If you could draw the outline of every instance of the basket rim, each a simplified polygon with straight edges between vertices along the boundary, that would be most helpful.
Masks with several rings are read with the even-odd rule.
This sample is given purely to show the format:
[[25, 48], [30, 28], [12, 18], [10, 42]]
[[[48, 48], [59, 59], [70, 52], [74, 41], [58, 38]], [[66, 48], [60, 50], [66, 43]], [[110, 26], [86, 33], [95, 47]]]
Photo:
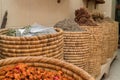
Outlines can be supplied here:
[[83, 30], [85, 31], [75, 31], [77, 32], [71, 31], [63, 31], [64, 34], [70, 34], [68, 33], [77, 34], [88, 34], [90, 33], [86, 31], [88, 30]]
[[80, 28], [87, 27], [91, 27], [89, 28], [94, 27], [103, 27], [99, 24], [95, 25], [97, 26], [80, 26]]
[[[17, 37], [19, 36], [14, 37], [16, 36], [9, 36], [0, 34], [1, 39], [2, 38], [6, 38], [7, 36], [7, 39], [16, 39], [21, 40], [25, 38], [29, 39], [27, 38], [32, 39], [34, 39], [35, 38], [36, 40], [36, 37], [42, 38], [48, 36], [56, 35], [56, 36], [64, 32], [63, 31], [63, 30], [59, 28], [53, 28], [58, 32], [49, 34], [39, 35], [27, 37], [25, 36]], [[16, 29], [14, 28], [7, 28], [5, 29], [1, 29], [0, 32], [4, 31], [3, 30]]]
[[0, 60], [0, 67], [7, 65], [19, 63], [23, 63], [32, 62], [32, 63], [37, 62], [47, 63], [50, 64], [62, 67], [73, 72], [78, 75], [80, 75], [80, 77], [86, 80], [96, 80], [94, 78], [85, 71], [82, 69], [72, 64], [62, 61], [57, 59], [44, 57], [40, 56], [34, 57], [35, 56], [32, 56], [28, 57], [24, 57], [10, 58]]

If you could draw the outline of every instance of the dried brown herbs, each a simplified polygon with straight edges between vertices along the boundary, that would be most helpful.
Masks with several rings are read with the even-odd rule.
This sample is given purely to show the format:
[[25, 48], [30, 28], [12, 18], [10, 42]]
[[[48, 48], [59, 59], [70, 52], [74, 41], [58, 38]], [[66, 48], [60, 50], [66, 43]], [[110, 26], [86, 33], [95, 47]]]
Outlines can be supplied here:
[[92, 14], [92, 17], [94, 21], [100, 23], [104, 21], [104, 14], [98, 11], [94, 11]]
[[54, 27], [63, 29], [65, 31], [81, 31], [83, 29], [80, 29], [79, 25], [73, 20], [75, 19], [69, 18], [71, 19], [66, 19], [62, 21], [60, 21], [54, 25]]
[[93, 20], [91, 16], [88, 11], [84, 8], [80, 8], [79, 10], [78, 8], [75, 12], [75, 22], [76, 22], [81, 26], [96, 26], [97, 25]]

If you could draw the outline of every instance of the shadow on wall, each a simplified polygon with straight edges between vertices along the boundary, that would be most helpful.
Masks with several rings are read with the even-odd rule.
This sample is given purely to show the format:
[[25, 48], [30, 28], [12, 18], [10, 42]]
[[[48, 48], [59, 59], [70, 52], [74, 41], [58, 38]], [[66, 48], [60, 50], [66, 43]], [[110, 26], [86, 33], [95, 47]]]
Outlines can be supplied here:
[[8, 22], [7, 26], [24, 26], [28, 24], [32, 24], [36, 22], [40, 24], [51, 26], [55, 24], [57, 22], [64, 19], [65, 18], [69, 17], [71, 15], [72, 11], [71, 9], [74, 9], [77, 5], [76, 6], [74, 2], [74, 6], [73, 3], [70, 2], [74, 0], [61, 0], [61, 4], [60, 2], [58, 5], [57, 0], [2, 0], [2, 13], [4, 13], [4, 11], [8, 10], [9, 15], [8, 16]]

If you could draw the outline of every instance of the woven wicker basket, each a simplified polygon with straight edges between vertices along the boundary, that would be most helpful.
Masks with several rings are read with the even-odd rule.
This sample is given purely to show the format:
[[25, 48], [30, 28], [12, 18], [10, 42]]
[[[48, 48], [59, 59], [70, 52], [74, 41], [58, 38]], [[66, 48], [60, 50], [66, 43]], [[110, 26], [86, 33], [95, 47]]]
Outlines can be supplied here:
[[57, 28], [56, 29], [57, 33], [50, 34], [37, 36], [27, 37], [20, 37], [6, 36], [5, 33], [10, 29], [1, 29], [0, 32], [0, 48], [1, 54], [4, 58], [11, 57], [27, 56], [41, 56], [54, 57], [60, 59], [60, 58], [63, 59], [63, 45], [64, 47], [63, 42], [63, 31], [61, 29]]
[[103, 41], [102, 43], [103, 39], [102, 28], [101, 26], [80, 26], [80, 27], [85, 29], [91, 34], [90, 39], [90, 46], [89, 44], [90, 48], [90, 52], [89, 65], [88, 70], [90, 71], [88, 71], [92, 76], [97, 77], [100, 73], [101, 69], [101, 65], [102, 61], [101, 63], [101, 57], [103, 53], [102, 51], [102, 47]]
[[46, 70], [53, 71], [62, 71], [66, 77], [70, 77], [74, 79], [75, 80], [95, 80], [95, 79], [91, 77], [88, 73], [81, 69], [73, 65], [59, 60], [51, 58], [39, 57], [19, 57], [17, 58], [7, 58], [9, 59], [0, 60], [0, 69], [2, 69], [2, 67], [5, 67], [9, 65], [13, 65], [18, 63], [22, 63], [26, 64], [30, 66], [38, 67]]
[[89, 67], [88, 63], [90, 54], [89, 51], [89, 40], [90, 36], [88, 32], [86, 31], [82, 31], [78, 32], [64, 32], [64, 57], [65, 61], [69, 62], [76, 65], [81, 68], [87, 71], [88, 73], [88, 65]]

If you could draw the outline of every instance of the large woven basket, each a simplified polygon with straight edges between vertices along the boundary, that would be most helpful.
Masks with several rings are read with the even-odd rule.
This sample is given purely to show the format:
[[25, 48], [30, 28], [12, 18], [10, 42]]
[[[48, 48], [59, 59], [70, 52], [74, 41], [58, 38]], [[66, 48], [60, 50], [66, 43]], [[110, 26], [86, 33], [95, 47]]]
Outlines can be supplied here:
[[6, 36], [5, 33], [10, 29], [1, 29], [0, 32], [0, 48], [1, 54], [3, 58], [12, 57], [27, 56], [41, 56], [52, 57], [60, 59], [63, 59], [63, 31], [61, 29], [57, 28], [56, 29], [57, 32], [52, 34], [43, 35], [28, 37], [20, 37]]
[[88, 63], [90, 55], [89, 50], [89, 42], [90, 36], [88, 32], [84, 30], [85, 31], [73, 32], [64, 32], [64, 57], [65, 61], [66, 61], [75, 65], [76, 65], [81, 68], [87, 71], [88, 73], [88, 67], [89, 67]]
[[97, 77], [100, 73], [101, 69], [101, 65], [102, 61], [101, 63], [101, 58], [105, 59], [101, 56], [103, 56], [102, 47], [103, 41], [102, 43], [103, 39], [102, 28], [101, 26], [79, 26], [82, 28], [86, 29], [90, 34], [90, 41], [89, 39], [90, 43], [90, 46], [89, 44], [90, 50], [90, 54], [89, 61], [88, 72], [95, 77]]
[[9, 65], [13, 65], [17, 63], [23, 63], [27, 64], [31, 66], [38, 67], [46, 70], [55, 71], [62, 71], [65, 75], [65, 76], [73, 78], [75, 80], [95, 80], [95, 79], [91, 77], [88, 73], [81, 69], [73, 65], [59, 60], [51, 58], [39, 57], [20, 57], [16, 58], [11, 58], [0, 60], [0, 70], [3, 69], [1, 68]]

